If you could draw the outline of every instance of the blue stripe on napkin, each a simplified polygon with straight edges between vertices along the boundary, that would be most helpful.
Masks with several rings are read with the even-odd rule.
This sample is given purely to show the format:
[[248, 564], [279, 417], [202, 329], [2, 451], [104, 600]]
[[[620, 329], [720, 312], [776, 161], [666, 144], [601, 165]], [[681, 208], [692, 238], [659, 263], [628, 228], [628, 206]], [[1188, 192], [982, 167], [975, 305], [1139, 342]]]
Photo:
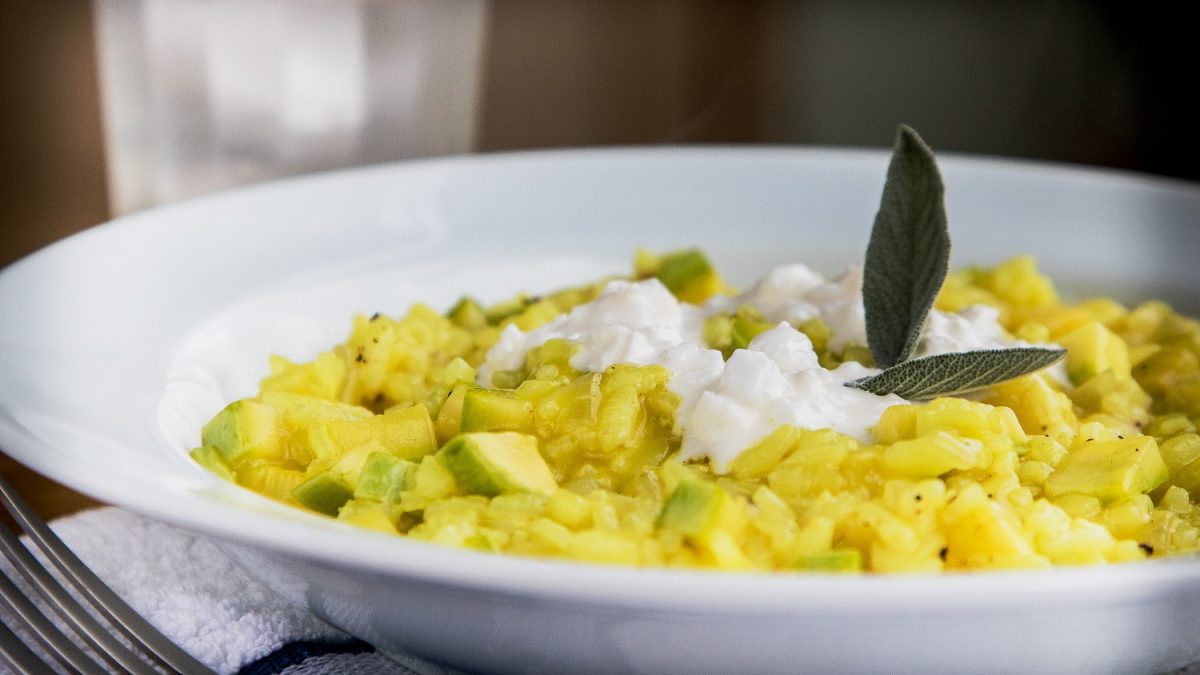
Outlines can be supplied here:
[[371, 645], [358, 639], [340, 642], [310, 641], [299, 641], [286, 644], [275, 651], [244, 666], [238, 671], [238, 675], [273, 675], [281, 672], [289, 667], [298, 665], [310, 658], [329, 655], [351, 655], [375, 651]]

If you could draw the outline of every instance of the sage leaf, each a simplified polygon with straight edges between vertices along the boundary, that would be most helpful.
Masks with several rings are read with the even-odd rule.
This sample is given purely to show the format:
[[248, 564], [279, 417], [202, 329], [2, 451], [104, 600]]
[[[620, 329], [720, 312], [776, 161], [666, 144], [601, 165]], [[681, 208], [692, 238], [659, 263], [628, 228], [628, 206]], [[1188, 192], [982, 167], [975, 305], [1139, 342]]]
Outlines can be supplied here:
[[892, 393], [910, 400], [920, 401], [982, 389], [1050, 366], [1065, 356], [1066, 351], [1062, 349], [1037, 347], [1016, 347], [937, 354], [903, 362], [886, 369], [876, 375], [848, 382], [846, 386], [882, 395]]
[[950, 240], [944, 202], [944, 185], [932, 152], [915, 131], [905, 125], [900, 125], [883, 192], [866, 253], [863, 274], [863, 298], [868, 345], [877, 364], [882, 368], [888, 368], [906, 360], [914, 351], [928, 314], [947, 274], [950, 249]]

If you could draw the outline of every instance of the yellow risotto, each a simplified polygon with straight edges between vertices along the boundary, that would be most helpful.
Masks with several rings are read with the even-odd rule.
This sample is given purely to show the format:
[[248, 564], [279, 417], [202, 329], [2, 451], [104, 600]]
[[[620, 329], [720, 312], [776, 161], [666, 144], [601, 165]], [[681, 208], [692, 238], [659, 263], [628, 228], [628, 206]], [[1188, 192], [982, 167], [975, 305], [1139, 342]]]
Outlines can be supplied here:
[[[522, 336], [599, 297], [605, 281], [485, 307], [467, 298], [445, 313], [417, 304], [401, 317], [357, 317], [348, 340], [304, 364], [275, 357], [256, 397], [232, 403], [207, 425], [193, 457], [208, 469], [267, 497], [391, 535], [496, 553], [629, 565], [776, 571], [925, 572], [1121, 562], [1193, 552], [1200, 536], [1200, 434], [1200, 324], [1155, 301], [1131, 309], [1105, 298], [1066, 303], [1027, 256], [990, 268], [952, 272], [937, 297], [936, 309], [950, 314], [976, 306], [992, 307], [1008, 339], [1060, 345], [1068, 351], [1064, 365], [1010, 380], [971, 395], [884, 406], [863, 437], [830, 429], [778, 424], [723, 462], [684, 449], [689, 431], [675, 423], [682, 400], [665, 365], [612, 364], [594, 372], [577, 366], [578, 344], [555, 337], [529, 348], [515, 368], [488, 367], [487, 354], [504, 335]], [[726, 303], [704, 315], [703, 344], [728, 361], [774, 325], [753, 302], [738, 303], [701, 254], [639, 255], [634, 278], [655, 279], [690, 307]], [[822, 369], [874, 365], [866, 345], [841, 340], [825, 319], [811, 318], [790, 325], [807, 339]]]

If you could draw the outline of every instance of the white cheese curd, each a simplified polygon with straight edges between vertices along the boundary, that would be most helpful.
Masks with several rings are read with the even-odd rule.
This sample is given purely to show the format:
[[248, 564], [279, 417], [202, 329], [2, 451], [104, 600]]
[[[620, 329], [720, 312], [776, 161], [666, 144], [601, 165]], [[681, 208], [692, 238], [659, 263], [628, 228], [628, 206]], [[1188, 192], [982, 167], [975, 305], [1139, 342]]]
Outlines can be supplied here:
[[860, 266], [851, 266], [834, 280], [827, 280], [821, 275], [801, 263], [775, 267], [747, 292], [734, 298], [722, 299], [709, 304], [709, 312], [725, 311], [743, 304], [753, 305], [770, 322], [786, 321], [797, 325], [813, 318], [821, 318], [831, 330], [830, 347], [839, 352], [849, 342], [866, 345], [865, 316], [862, 303], [862, 274]]
[[819, 367], [818, 358], [809, 337], [785, 322], [780, 322], [777, 326], [756, 336], [747, 347], [752, 350], [763, 353], [773, 361], [787, 374], [794, 374], [800, 371]]
[[[667, 386], [681, 397], [674, 425], [682, 437], [682, 459], [708, 457], [714, 470], [724, 474], [735, 457], [781, 425], [834, 429], [866, 443], [872, 442], [870, 430], [887, 407], [908, 402], [897, 395], [880, 396], [848, 387], [844, 383], [880, 372], [850, 361], [831, 371], [821, 367], [809, 338], [791, 325], [819, 316], [831, 328], [831, 345], [836, 351], [849, 342], [866, 343], [861, 293], [861, 270], [855, 266], [831, 282], [801, 264], [773, 269], [747, 293], [732, 298], [718, 297], [699, 307], [679, 302], [658, 280], [611, 281], [596, 299], [528, 333], [510, 325], [505, 329], [479, 369], [479, 384], [490, 385], [492, 372], [522, 369], [527, 352], [551, 339], [562, 338], [579, 345], [570, 365], [580, 371], [598, 372], [614, 364], [662, 365], [672, 374]], [[958, 314], [932, 311], [919, 346], [919, 355], [1014, 345], [998, 322], [998, 311], [984, 307], [971, 307]], [[751, 304], [777, 326], [759, 335], [743, 350], [736, 350], [726, 362], [719, 351], [705, 347], [702, 335], [705, 316], [732, 311], [742, 304]]]
[[492, 372], [522, 368], [528, 351], [552, 339], [564, 338], [580, 345], [579, 351], [572, 357], [571, 365], [578, 370], [596, 372], [616, 363], [660, 364], [669, 350], [682, 344], [701, 345], [704, 315], [699, 308], [679, 301], [656, 279], [635, 282], [618, 280], [609, 282], [595, 300], [575, 307], [572, 311], [532, 331], [524, 332], [512, 325], [508, 326], [488, 353], [479, 373], [479, 383], [489, 385]]
[[706, 348], [700, 344], [681, 344], [667, 352], [661, 364], [672, 374], [667, 387], [682, 398], [676, 412], [675, 429], [682, 433], [687, 429], [684, 420], [690, 420], [694, 409], [702, 394], [712, 388], [721, 376], [726, 366], [720, 351]]
[[676, 420], [689, 412], [702, 391], [710, 387], [725, 366], [720, 351], [705, 348], [702, 337], [704, 314], [698, 307], [680, 302], [656, 278], [637, 282], [610, 281], [595, 300], [575, 307], [572, 311], [530, 332], [523, 332], [511, 324], [503, 331], [499, 340], [489, 351], [478, 373], [478, 383], [488, 386], [495, 371], [521, 369], [527, 352], [551, 339], [564, 338], [579, 345], [579, 349], [571, 358], [570, 365], [580, 371], [598, 372], [613, 364], [663, 365], [672, 373], [671, 389], [682, 397]]
[[846, 382], [878, 371], [854, 363], [831, 371], [820, 367], [809, 338], [788, 324], [782, 324], [757, 336], [745, 350], [737, 350], [731, 355], [715, 385], [701, 394], [695, 407], [687, 417], [676, 420], [683, 432], [681, 455], [684, 459], [707, 456], [715, 472], [724, 473], [737, 455], [783, 424], [812, 429], [831, 428], [868, 443], [872, 441], [869, 431], [886, 408], [907, 402], [896, 395], [880, 396], [844, 386]]
[[996, 308], [980, 305], [965, 308], [956, 314], [933, 309], [929, 314], [925, 327], [914, 354], [914, 358], [946, 353], [986, 349], [994, 349], [1015, 346], [1015, 341], [1010, 338], [999, 323], [999, 312]]
[[[999, 323], [999, 309], [982, 305], [973, 305], [955, 313], [931, 310], [912, 359], [945, 353], [1017, 347], [1032, 347], [1061, 348], [1057, 343], [1036, 344], [1012, 338]], [[1044, 370], [1051, 378], [1064, 386], [1070, 383], [1065, 364], [1063, 359]]]

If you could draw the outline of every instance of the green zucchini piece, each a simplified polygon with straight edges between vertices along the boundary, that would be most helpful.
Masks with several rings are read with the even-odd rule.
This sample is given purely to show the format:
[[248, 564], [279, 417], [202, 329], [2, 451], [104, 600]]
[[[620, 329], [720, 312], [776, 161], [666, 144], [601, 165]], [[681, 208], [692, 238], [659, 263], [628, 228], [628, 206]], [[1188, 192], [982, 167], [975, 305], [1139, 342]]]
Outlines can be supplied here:
[[399, 500], [400, 492], [409, 488], [415, 478], [415, 473], [418, 465], [385, 452], [376, 452], [370, 454], [362, 468], [354, 494], [355, 499], [362, 498], [371, 499], [382, 502], [393, 502]]
[[284, 454], [284, 440], [286, 435], [283, 410], [247, 399], [230, 403], [204, 426], [201, 433], [202, 445], [216, 449], [227, 465], [247, 455], [263, 458], [282, 458]]
[[549, 496], [558, 486], [548, 466], [539, 453], [536, 437], [512, 432], [496, 433], [464, 433], [447, 443], [440, 453], [441, 462], [453, 474], [458, 485], [467, 493], [489, 496], [516, 493], [531, 493]]
[[353, 497], [353, 493], [347, 486], [327, 472], [322, 472], [303, 482], [292, 491], [292, 497], [302, 505], [316, 512], [331, 516], [336, 516], [340, 508]]
[[863, 570], [863, 559], [859, 550], [851, 548], [842, 548], [816, 554], [802, 556], [797, 562], [798, 569], [820, 572], [857, 572]]
[[461, 413], [460, 429], [461, 433], [478, 432], [527, 431], [532, 427], [533, 408], [530, 402], [517, 397], [511, 392], [497, 389], [471, 388], [464, 395]]
[[725, 491], [714, 483], [697, 480], [685, 480], [680, 482], [668, 497], [658, 517], [658, 527], [673, 530], [689, 537], [703, 537], [717, 528], [722, 510], [729, 497]]
[[1148, 436], [1137, 436], [1125, 439], [1087, 442], [1070, 452], [1046, 480], [1044, 486], [1045, 494], [1052, 498], [1073, 492], [1097, 497], [1108, 504], [1153, 490], [1169, 478], [1169, 470], [1162, 457], [1155, 439]]

